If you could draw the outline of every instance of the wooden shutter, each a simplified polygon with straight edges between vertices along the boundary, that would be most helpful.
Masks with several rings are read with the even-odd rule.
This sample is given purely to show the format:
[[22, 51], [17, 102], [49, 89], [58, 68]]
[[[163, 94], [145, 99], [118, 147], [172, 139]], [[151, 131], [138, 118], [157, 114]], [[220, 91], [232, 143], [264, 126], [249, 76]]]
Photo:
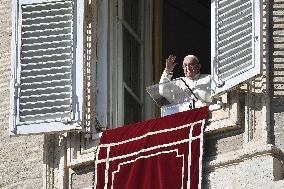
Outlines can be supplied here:
[[81, 128], [82, 106], [83, 78], [83, 23], [84, 1], [68, 0], [21, 0], [14, 3], [14, 16], [13, 55], [12, 80], [12, 94], [11, 127], [14, 134], [23, 134], [58, 131]]
[[261, 3], [257, 0], [213, 0], [211, 6], [211, 52], [212, 50], [211, 59], [212, 87], [213, 95], [224, 92], [229, 89], [247, 80], [252, 78], [261, 73], [261, 16]]

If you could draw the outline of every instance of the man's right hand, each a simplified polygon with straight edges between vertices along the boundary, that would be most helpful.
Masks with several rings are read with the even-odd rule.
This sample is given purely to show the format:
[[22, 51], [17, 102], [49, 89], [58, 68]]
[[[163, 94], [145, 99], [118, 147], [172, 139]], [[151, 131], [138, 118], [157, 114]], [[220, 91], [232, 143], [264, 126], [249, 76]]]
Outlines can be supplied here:
[[170, 56], [166, 59], [166, 71], [169, 75], [170, 71], [171, 73], [174, 67], [177, 63], [175, 63], [176, 56], [172, 55], [168, 55]]

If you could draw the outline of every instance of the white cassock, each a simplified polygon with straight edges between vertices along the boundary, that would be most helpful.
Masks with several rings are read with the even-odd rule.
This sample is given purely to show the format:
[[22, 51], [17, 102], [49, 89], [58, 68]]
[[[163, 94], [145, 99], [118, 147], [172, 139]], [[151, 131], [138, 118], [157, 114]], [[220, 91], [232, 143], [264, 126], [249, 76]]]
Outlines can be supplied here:
[[[212, 101], [211, 96], [211, 76], [206, 74], [197, 74], [195, 78], [194, 79], [190, 79], [186, 77], [181, 77], [186, 83], [188, 86], [193, 92], [197, 98], [198, 99], [195, 103], [195, 108], [196, 108], [211, 104]], [[160, 84], [163, 83], [170, 82], [168, 81], [172, 79], [172, 74], [167, 74], [165, 70], [160, 79]], [[178, 86], [182, 89], [186, 91], [187, 87], [182, 80], [179, 80], [175, 82], [177, 86]], [[168, 92], [168, 91], [160, 87], [159, 91], [160, 95], [161, 95], [167, 98]]]

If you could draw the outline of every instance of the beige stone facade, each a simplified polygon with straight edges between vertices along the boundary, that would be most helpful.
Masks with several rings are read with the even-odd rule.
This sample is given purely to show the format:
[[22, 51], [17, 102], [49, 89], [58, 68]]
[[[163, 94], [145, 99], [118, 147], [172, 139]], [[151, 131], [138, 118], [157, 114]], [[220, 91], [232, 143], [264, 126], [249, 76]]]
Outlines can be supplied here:
[[[212, 116], [206, 133], [204, 147], [203, 188], [261, 189], [276, 188], [284, 188], [284, 54], [284, 0], [263, 1], [263, 74], [255, 79], [222, 96], [223, 109], [212, 112]], [[98, 139], [91, 128], [87, 128], [87, 132], [75, 132], [56, 134], [37, 135], [14, 137], [9, 136], [10, 69], [11, 57], [11, 35], [12, 31], [11, 20], [11, 0], [1, 0], [0, 5], [0, 85], [2, 97], [0, 103], [0, 188], [78, 188], [91, 187], [93, 183], [93, 166]], [[89, 6], [88, 10], [94, 13], [96, 9], [96, 0]], [[89, 22], [95, 24], [95, 17], [87, 13]], [[89, 60], [95, 60], [93, 53], [92, 56]], [[91, 117], [89, 122], [94, 123]]]

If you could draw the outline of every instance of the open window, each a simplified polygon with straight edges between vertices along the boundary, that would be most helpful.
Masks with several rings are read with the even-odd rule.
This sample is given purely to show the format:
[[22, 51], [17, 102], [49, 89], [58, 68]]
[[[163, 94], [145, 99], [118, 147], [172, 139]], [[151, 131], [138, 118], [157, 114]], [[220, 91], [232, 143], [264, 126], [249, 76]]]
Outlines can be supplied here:
[[82, 117], [83, 87], [83, 26], [84, 2], [79, 0], [13, 0], [13, 11], [14, 17], [13, 24], [12, 55], [13, 59], [12, 66], [10, 127], [13, 134], [24, 134], [61, 131], [81, 128]]
[[[177, 62], [181, 63], [184, 57], [188, 54], [193, 54], [198, 57], [202, 66], [201, 72], [205, 74], [211, 74], [212, 78], [212, 93], [214, 96], [227, 91], [233, 87], [254, 77], [261, 73], [261, 48], [260, 44], [261, 40], [261, 20], [260, 22], [261, 7], [260, 2], [256, 0], [249, 1], [235, 0], [215, 0], [211, 1], [203, 0], [198, 1], [196, 0], [191, 1], [181, 0], [161, 0], [158, 6], [162, 7], [160, 11], [162, 25], [160, 31], [162, 31], [162, 38], [157, 45], [162, 47], [162, 55], [159, 59], [160, 69], [160, 74], [165, 65], [164, 61], [170, 53], [177, 56]], [[180, 65], [176, 65], [174, 72], [174, 77], [184, 76]], [[154, 10], [159, 11], [159, 7]], [[159, 53], [155, 52], [154, 56]]]
[[[153, 57], [155, 68], [155, 82], [157, 83], [165, 66], [165, 59], [171, 53], [177, 55], [178, 59], [177, 62], [181, 63], [184, 56], [188, 54], [193, 54], [198, 57], [202, 66], [201, 72], [207, 74], [211, 74], [212, 82], [212, 95], [216, 96], [221, 95], [224, 105], [222, 110], [212, 112], [211, 127], [214, 131], [227, 127], [234, 128], [240, 123], [240, 108], [239, 104], [243, 97], [236, 91], [232, 91], [231, 89], [261, 73], [261, 44], [262, 38], [261, 13], [262, 7], [261, 2], [254, 0], [250, 1], [234, 0], [194, 0], [190, 1], [182, 0], [157, 0], [154, 4], [154, 50]], [[174, 69], [174, 77], [178, 77], [183, 76], [181, 65], [177, 65]]]
[[161, 4], [162, 10], [162, 21], [160, 22], [162, 25], [162, 40], [161, 44], [162, 48], [162, 59], [159, 61], [163, 70], [165, 65], [165, 60], [171, 53], [177, 57], [176, 61], [179, 64], [175, 66], [173, 78], [184, 76], [182, 65], [183, 59], [187, 54], [192, 54], [198, 57], [200, 62], [202, 66], [200, 71], [204, 74], [210, 74], [210, 68], [211, 70], [210, 61], [210, 2], [206, 0], [195, 0], [191, 1], [185, 0], [163, 0]]

